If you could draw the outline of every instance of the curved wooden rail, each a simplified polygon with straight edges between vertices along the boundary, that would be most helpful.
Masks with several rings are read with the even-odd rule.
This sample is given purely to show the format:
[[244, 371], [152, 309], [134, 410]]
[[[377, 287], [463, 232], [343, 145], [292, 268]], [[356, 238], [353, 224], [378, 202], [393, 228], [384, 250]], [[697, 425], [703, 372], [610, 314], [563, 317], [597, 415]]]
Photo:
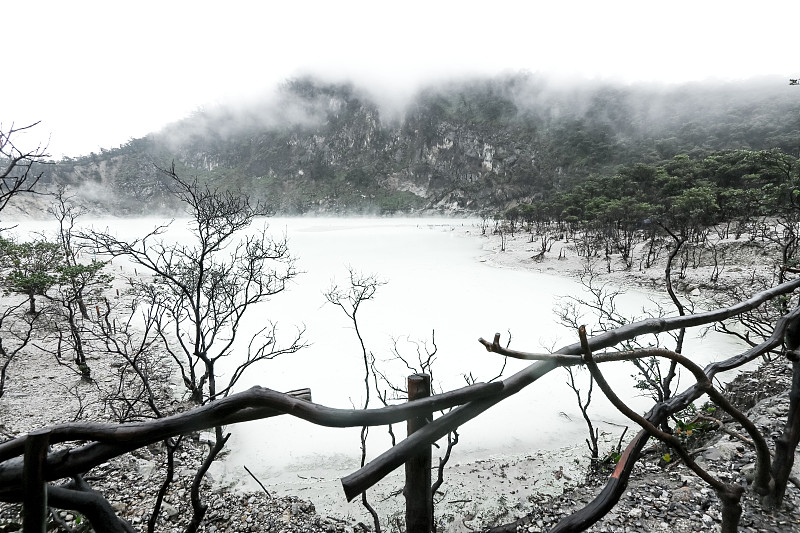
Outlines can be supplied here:
[[[411, 457], [421, 447], [429, 445], [506, 398], [518, 392], [552, 370], [567, 364], [563, 358], [554, 357], [548, 360], [540, 360], [504, 380], [504, 388], [498, 395], [486, 399], [470, 402], [453, 410], [426, 426], [425, 430], [415, 433], [377, 457], [360, 469], [342, 479], [345, 496], [350, 500], [373, 485]], [[589, 339], [589, 347], [594, 351], [602, 350], [644, 334], [650, 334], [714, 323], [754, 309], [771, 299], [792, 292], [800, 287], [800, 277], [762, 292], [747, 300], [726, 308], [690, 315], [667, 318], [649, 319], [629, 324]], [[761, 350], [752, 349], [713, 367], [714, 373], [737, 367], [780, 344], [788, 317], [784, 317], [777, 326], [769, 347]], [[676, 412], [684, 408], [702, 393], [696, 390], [697, 395], [690, 399], [693, 393], [679, 398], [675, 397], [657, 414], [659, 422], [671, 412]], [[580, 364], [582, 349], [580, 341], [553, 352], [557, 356], [577, 356], [569, 364]], [[502, 355], [523, 354], [502, 348], [496, 338], [491, 344], [483, 339], [479, 340], [488, 350]], [[798, 312], [792, 312], [791, 317], [796, 316]]]
[[[443, 394], [398, 405], [376, 409], [336, 409], [313, 403], [303, 397], [311, 398], [307, 389], [290, 393], [282, 393], [261, 387], [255, 387], [183, 413], [151, 421], [125, 424], [78, 423], [60, 425], [47, 429], [51, 444], [79, 440], [93, 442], [80, 446], [49, 453], [44, 466], [44, 480], [55, 480], [79, 474], [114, 457], [169, 437], [213, 427], [285, 414], [289, 414], [316, 424], [331, 427], [353, 427], [383, 425], [395, 423], [458, 405], [470, 400], [498, 394], [503, 389], [503, 383], [476, 384]], [[0, 444], [0, 501], [22, 488], [23, 455], [28, 435]]]
[[[493, 342], [480, 340], [487, 350], [501, 355], [537, 361], [501, 382], [476, 385], [400, 405], [375, 409], [336, 409], [312, 403], [309, 390], [281, 393], [258, 386], [184, 413], [150, 421], [118, 425], [86, 423], [63, 424], [44, 429], [50, 444], [79, 441], [88, 443], [48, 453], [41, 466], [42, 480], [50, 481], [78, 475], [109, 459], [168, 437], [217, 426], [287, 414], [321, 425], [332, 427], [350, 427], [384, 425], [454, 407], [451, 411], [432, 422], [388, 450], [360, 469], [341, 480], [348, 501], [366, 490], [425, 447], [561, 366], [582, 364], [582, 347], [580, 342], [565, 346], [553, 354], [534, 354], [502, 348], [497, 335]], [[589, 349], [596, 352], [641, 335], [709, 324], [752, 310], [774, 297], [793, 292], [800, 287], [799, 278], [762, 292], [743, 302], [726, 308], [691, 315], [646, 320], [629, 324], [586, 340]], [[559, 523], [553, 531], [572, 531], [586, 528], [603, 516], [616, 504], [626, 485], [634, 464], [647, 439], [647, 434], [641, 431], [628, 446], [605, 488], [590, 504]], [[23, 436], [0, 444], [0, 501], [17, 501], [22, 491], [25, 468], [24, 457], [28, 436]], [[726, 360], [708, 365], [703, 372], [710, 381], [717, 373], [736, 368], [781, 345], [787, 325], [800, 320], [800, 309], [795, 309], [778, 321], [770, 338], [760, 344]], [[699, 383], [664, 402], [655, 405], [645, 418], [656, 426], [670, 414], [682, 410], [706, 391]], [[630, 354], [598, 353], [595, 357], [597, 363], [631, 358]], [[512, 523], [492, 531], [512, 531]]]

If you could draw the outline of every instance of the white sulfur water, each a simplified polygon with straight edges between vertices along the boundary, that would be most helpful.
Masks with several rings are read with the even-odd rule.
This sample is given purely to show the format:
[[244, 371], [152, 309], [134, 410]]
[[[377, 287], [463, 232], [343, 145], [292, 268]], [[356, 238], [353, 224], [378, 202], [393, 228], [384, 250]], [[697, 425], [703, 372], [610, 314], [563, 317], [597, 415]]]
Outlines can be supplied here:
[[[433, 376], [437, 389], [450, 390], [465, 385], [464, 374], [471, 374], [480, 381], [496, 376], [502, 364], [501, 357], [487, 352], [477, 341], [500, 332], [503, 344], [511, 331], [513, 349], [538, 352], [577, 342], [577, 334], [558, 324], [553, 310], [563, 296], [580, 294], [582, 286], [574, 280], [520, 270], [494, 268], [482, 263], [482, 239], [471, 221], [394, 219], [291, 219], [270, 221], [274, 231], [285, 227], [302, 274], [290, 291], [275, 298], [250, 320], [278, 319], [289, 335], [292, 324], [304, 323], [309, 347], [296, 354], [266, 363], [247, 377], [241, 388], [257, 384], [280, 390], [310, 387], [314, 402], [341, 409], [364, 406], [364, 369], [360, 347], [350, 321], [340, 309], [326, 302], [323, 294], [335, 279], [339, 285], [347, 285], [349, 267], [386, 280], [372, 301], [365, 302], [358, 312], [359, 325], [368, 350], [389, 369], [391, 380], [401, 387], [408, 372], [389, 362], [394, 338], [403, 353], [415, 360], [417, 349], [403, 338], [429, 342], [434, 330], [437, 350]], [[234, 430], [226, 460], [218, 465], [213, 473], [225, 483], [241, 483], [255, 487], [242, 466], [246, 466], [272, 489], [289, 493], [315, 490], [326, 484], [344, 500], [337, 479], [357, 469], [360, 457], [359, 429], [324, 428], [287, 416], [244, 424]], [[460, 442], [454, 449], [452, 462], [465, 462], [505, 455], [534, 453], [582, 443], [587, 433], [573, 392], [566, 386], [567, 373], [558, 369], [460, 428]], [[702, 364], [738, 349], [730, 337], [710, 334], [704, 338], [690, 337], [684, 351]], [[647, 410], [651, 402], [633, 387], [634, 367], [628, 362], [603, 367], [611, 383], [640, 411]], [[602, 431], [618, 436], [626, 422], [595, 388], [590, 411]], [[639, 316], [655, 295], [631, 290], [618, 302], [622, 310]], [[391, 445], [386, 429], [370, 429], [367, 456], [373, 458]], [[510, 375], [528, 364], [521, 361], [509, 361], [504, 376]], [[578, 371], [585, 395], [588, 372]], [[396, 436], [403, 438], [405, 426], [394, 426]], [[373, 394], [370, 406], [379, 406]]]

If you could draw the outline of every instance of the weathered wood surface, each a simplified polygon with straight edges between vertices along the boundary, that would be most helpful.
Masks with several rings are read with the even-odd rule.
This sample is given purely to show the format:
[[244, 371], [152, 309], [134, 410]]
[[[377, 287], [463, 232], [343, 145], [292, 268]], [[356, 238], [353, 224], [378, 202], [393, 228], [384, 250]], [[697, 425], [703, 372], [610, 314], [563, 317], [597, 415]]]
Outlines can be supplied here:
[[[503, 388], [502, 382], [473, 385], [413, 402], [377, 409], [336, 409], [313, 403], [302, 398], [308, 397], [308, 389], [292, 393], [282, 393], [261, 387], [255, 387], [180, 414], [144, 422], [125, 424], [77, 423], [53, 426], [49, 431], [51, 444], [69, 441], [89, 441], [89, 444], [49, 453], [45, 467], [45, 479], [49, 481], [69, 477], [86, 471], [114, 457], [171, 436], [213, 427], [285, 414], [289, 414], [316, 424], [331, 427], [375, 426], [401, 422], [413, 417], [456, 406], [470, 400], [498, 394]], [[19, 497], [18, 492], [22, 490], [24, 446], [29, 437], [25, 435], [0, 444], [0, 500], [7, 501]]]
[[[431, 474], [432, 460], [431, 447], [428, 446], [412, 457], [406, 462], [405, 469], [406, 480], [403, 492], [406, 502], [405, 516], [407, 533], [429, 533], [433, 527], [433, 504], [431, 494]], [[429, 397], [431, 393], [431, 385], [430, 374], [414, 374], [407, 378], [408, 401], [414, 401]], [[407, 434], [411, 435], [426, 426], [433, 418], [428, 414], [419, 417], [409, 418], [407, 422]]]
[[[577, 356], [574, 364], [579, 364], [582, 351], [580, 341], [553, 352], [556, 357], [545, 359], [534, 357], [537, 361], [503, 381], [504, 387], [501, 393], [490, 398], [475, 400], [454, 409], [422, 430], [408, 437], [355, 472], [341, 479], [346, 498], [350, 500], [379, 481], [405, 462], [420, 447], [431, 444], [466, 422], [474, 418], [506, 398], [518, 392], [552, 370], [565, 364], [562, 356]], [[800, 277], [757, 294], [747, 300], [726, 308], [697, 314], [668, 318], [650, 319], [629, 324], [615, 330], [598, 335], [589, 339], [589, 347], [593, 350], [601, 350], [637, 336], [708, 324], [729, 318], [756, 308], [774, 297], [793, 292], [800, 287]], [[764, 342], [724, 361], [712, 363], [703, 369], [710, 380], [718, 373], [736, 368], [781, 345], [785, 328], [790, 321], [800, 318], [800, 309], [796, 309], [779, 320], [771, 337]], [[679, 412], [704, 393], [700, 387], [694, 386], [662, 403], [655, 405], [646, 417], [656, 425], [671, 413]], [[499, 349], [496, 343], [480, 340], [488, 349], [508, 356], [523, 355], [525, 353]], [[610, 480], [616, 486], [612, 492], [620, 494], [626, 486], [630, 470], [622, 471], [620, 481]], [[631, 455], [629, 461], [637, 461], [637, 456]], [[595, 521], [604, 515], [595, 515]]]
[[44, 475], [44, 466], [48, 452], [50, 433], [45, 429], [32, 432], [25, 443], [23, 477], [23, 530], [27, 533], [44, 533], [46, 529], [47, 505], [47, 487]]

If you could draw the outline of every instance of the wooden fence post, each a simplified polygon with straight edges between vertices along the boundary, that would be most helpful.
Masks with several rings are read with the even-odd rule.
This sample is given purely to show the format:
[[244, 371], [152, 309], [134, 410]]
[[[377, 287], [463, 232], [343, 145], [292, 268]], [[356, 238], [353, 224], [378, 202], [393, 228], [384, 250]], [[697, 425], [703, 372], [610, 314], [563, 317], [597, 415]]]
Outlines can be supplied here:
[[25, 444], [23, 474], [23, 532], [28, 533], [42, 533], [46, 532], [47, 500], [46, 483], [44, 479], [44, 464], [46, 460], [49, 447], [50, 430], [45, 429], [35, 431], [28, 434], [28, 438]]
[[[403, 493], [406, 499], [406, 533], [431, 533], [433, 525], [433, 507], [431, 489], [431, 473], [432, 461], [430, 444], [425, 449], [405, 462], [406, 482]], [[429, 374], [414, 374], [408, 377], [408, 397], [410, 401], [430, 396], [431, 387]], [[431, 415], [408, 419], [407, 424], [407, 433], [410, 435], [423, 427], [431, 421]]]

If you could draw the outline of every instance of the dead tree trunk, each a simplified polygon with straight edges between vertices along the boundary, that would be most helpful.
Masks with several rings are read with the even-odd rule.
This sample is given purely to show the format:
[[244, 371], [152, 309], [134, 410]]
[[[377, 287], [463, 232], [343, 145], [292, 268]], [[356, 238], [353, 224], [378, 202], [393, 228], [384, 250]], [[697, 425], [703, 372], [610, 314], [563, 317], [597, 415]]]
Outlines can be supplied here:
[[794, 461], [795, 451], [800, 441], [800, 361], [792, 361], [793, 373], [792, 386], [790, 392], [789, 411], [783, 433], [775, 442], [775, 456], [772, 466], [772, 474], [774, 485], [771, 497], [765, 503], [776, 507], [780, 506], [783, 500]]

